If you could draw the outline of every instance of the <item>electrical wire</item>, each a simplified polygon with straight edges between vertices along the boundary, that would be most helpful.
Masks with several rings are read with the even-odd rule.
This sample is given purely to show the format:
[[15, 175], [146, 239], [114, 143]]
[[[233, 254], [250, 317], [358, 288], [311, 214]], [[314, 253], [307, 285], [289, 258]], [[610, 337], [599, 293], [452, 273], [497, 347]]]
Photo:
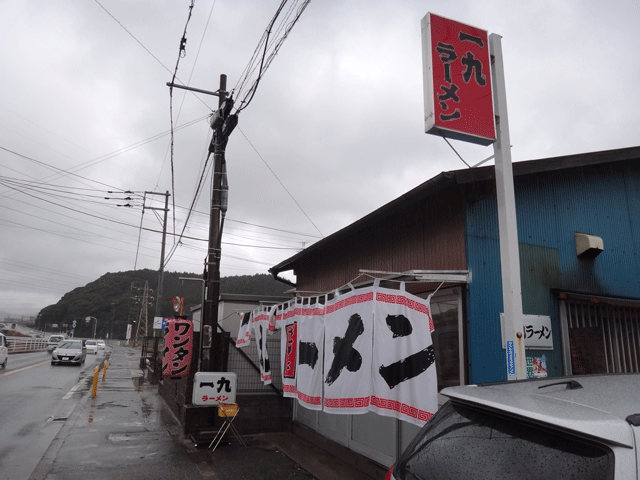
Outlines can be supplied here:
[[[298, 21], [300, 17], [310, 2], [310, 0], [304, 0], [298, 10], [293, 20], [289, 24], [285, 24], [290, 17], [295, 6], [292, 6], [277, 30], [276, 33], [276, 40], [269, 43], [273, 26], [276, 20], [287, 2], [287, 0], [283, 0], [264, 33], [249, 63], [243, 72], [242, 80], [239, 81], [237, 95], [239, 98], [246, 83], [256, 69], [257, 52], [262, 48], [264, 42], [264, 47], [260, 62], [257, 78], [242, 99], [236, 112], [238, 113], [245, 109], [253, 99], [258, 86], [264, 74], [277, 54], [284, 41], [288, 36], [292, 28]], [[278, 38], [277, 35], [284, 29], [284, 33]], [[271, 49], [267, 57], [268, 48]]]
[[[12, 154], [33, 162], [51, 170], [55, 171], [55, 175], [45, 177], [44, 181], [51, 178], [59, 178], [67, 176], [71, 176], [105, 186], [111, 189], [118, 190], [123, 190], [121, 188], [91, 179], [75, 173], [76, 172], [105, 161], [159, 139], [170, 134], [170, 131], [166, 131], [135, 143], [123, 148], [96, 158], [79, 164], [70, 169], [62, 169], [20, 153], [1, 146], [0, 149]], [[190, 121], [180, 126], [175, 128], [175, 131], [181, 130], [205, 119], [210, 115], [206, 115]], [[4, 198], [3, 193], [0, 198]]]
[[172, 194], [173, 218], [173, 230], [175, 234], [175, 184], [174, 161], [174, 133], [173, 110], [173, 87], [177, 74], [180, 59], [186, 56], [186, 45], [187, 41], [186, 36], [188, 25], [191, 18], [195, 0], [191, 0], [188, 16], [180, 43], [179, 51], [169, 90], [170, 100], [170, 122], [171, 128], [170, 151], [171, 180]]
[[323, 238], [325, 237], [317, 226], [311, 219], [299, 203], [272, 169], [259, 152], [240, 128], [238, 129], [263, 162], [278, 181], [290, 197], [309, 221]]
[[210, 158], [211, 158], [211, 154], [209, 153], [205, 161], [200, 178], [197, 185], [195, 194], [191, 204], [188, 211], [187, 217], [184, 223], [182, 231], [177, 241], [173, 246], [170, 252], [166, 255], [165, 266], [169, 262], [176, 250], [181, 241], [196, 203], [199, 197], [202, 190], [202, 187]]
[[[260, 43], [264, 43], [264, 50], [260, 62], [260, 68], [257, 79], [252, 86], [241, 102], [237, 110], [238, 114], [250, 103], [254, 96], [263, 73], [263, 68], [267, 50], [269, 37], [274, 24], [288, 0], [283, 0], [269, 23]], [[252, 70], [248, 68], [247, 79]], [[243, 86], [246, 81], [246, 78], [242, 84]], [[238, 92], [238, 97], [240, 94], [240, 89]], [[255, 52], [252, 60], [255, 58]]]

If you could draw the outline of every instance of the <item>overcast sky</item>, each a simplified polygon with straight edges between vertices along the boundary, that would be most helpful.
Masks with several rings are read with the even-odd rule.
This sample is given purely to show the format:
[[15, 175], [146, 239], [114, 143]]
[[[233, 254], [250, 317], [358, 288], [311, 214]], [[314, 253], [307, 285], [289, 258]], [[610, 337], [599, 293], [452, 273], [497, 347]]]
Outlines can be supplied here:
[[[513, 161], [518, 161], [640, 145], [640, 4], [637, 0], [597, 1], [439, 1], [312, 0], [268, 67], [249, 105], [242, 111], [226, 150], [229, 186], [229, 208], [223, 236], [222, 276], [261, 273], [324, 236], [328, 236], [443, 171], [466, 168], [442, 138], [424, 134], [423, 84], [420, 21], [427, 11], [502, 35]], [[171, 127], [169, 87], [189, 13], [190, 0], [114, 0], [84, 1], [14, 0], [0, 2], [0, 225], [0, 312], [31, 316], [69, 291], [110, 272], [159, 267], [162, 223], [158, 210], [142, 209], [143, 192], [170, 192], [169, 234], [181, 234], [203, 170], [210, 135], [207, 117], [218, 105], [216, 97], [173, 90], [174, 153], [172, 169], [169, 132]], [[227, 90], [239, 89], [241, 78], [281, 0], [196, 0], [188, 26], [185, 56], [180, 59], [176, 82], [211, 91], [218, 89], [220, 74], [227, 74]], [[166, 265], [168, 271], [202, 273], [207, 244], [210, 179], [210, 172], [182, 239]], [[494, 153], [492, 148], [451, 141], [467, 163], [474, 164]], [[146, 195], [146, 207], [163, 207], [164, 195]], [[134, 191], [133, 201], [108, 192]], [[168, 236], [167, 253], [173, 252], [177, 236]], [[294, 0], [290, 0], [279, 17], [285, 19]], [[239, 98], [256, 78], [254, 73]], [[272, 40], [283, 35], [274, 29]]]

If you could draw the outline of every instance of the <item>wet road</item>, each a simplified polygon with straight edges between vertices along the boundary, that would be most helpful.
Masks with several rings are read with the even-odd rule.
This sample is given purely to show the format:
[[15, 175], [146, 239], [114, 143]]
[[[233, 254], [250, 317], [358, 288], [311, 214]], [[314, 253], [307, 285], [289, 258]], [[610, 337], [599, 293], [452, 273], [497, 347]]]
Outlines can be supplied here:
[[139, 367], [139, 351], [128, 347], [114, 346], [113, 351], [108, 351], [110, 365], [105, 376], [100, 377], [95, 398], [90, 395], [90, 381], [94, 363], [103, 363], [104, 357], [89, 355], [85, 367], [57, 366], [52, 368], [48, 354], [33, 354], [12, 363], [12, 369], [0, 373], [0, 480], [83, 480], [89, 479], [112, 480], [135, 479], [172, 480], [313, 480], [370, 480], [374, 478], [360, 473], [290, 433], [263, 434], [245, 437], [247, 449], [230, 436], [213, 453], [204, 445], [196, 445], [184, 436], [182, 427], [165, 402], [158, 394], [158, 387], [148, 383]]
[[87, 382], [95, 365], [104, 361], [104, 353], [88, 355], [85, 363], [82, 367], [74, 366], [54, 366], [50, 364], [51, 355], [47, 351], [9, 355], [7, 369], [0, 370], [0, 468], [0, 479], [28, 479], [30, 475], [59, 431], [64, 422], [89, 386]]

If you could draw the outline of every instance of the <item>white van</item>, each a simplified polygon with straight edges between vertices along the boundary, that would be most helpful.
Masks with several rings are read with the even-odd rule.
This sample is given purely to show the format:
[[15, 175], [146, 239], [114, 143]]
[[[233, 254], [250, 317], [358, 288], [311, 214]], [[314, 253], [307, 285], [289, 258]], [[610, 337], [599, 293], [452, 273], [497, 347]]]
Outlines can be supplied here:
[[48, 351], [51, 352], [56, 348], [58, 344], [64, 340], [65, 340], [65, 336], [63, 335], [51, 335], [48, 341]]
[[5, 335], [1, 333], [0, 334], [0, 366], [2, 369], [6, 368], [7, 363], [8, 353], [7, 340]]

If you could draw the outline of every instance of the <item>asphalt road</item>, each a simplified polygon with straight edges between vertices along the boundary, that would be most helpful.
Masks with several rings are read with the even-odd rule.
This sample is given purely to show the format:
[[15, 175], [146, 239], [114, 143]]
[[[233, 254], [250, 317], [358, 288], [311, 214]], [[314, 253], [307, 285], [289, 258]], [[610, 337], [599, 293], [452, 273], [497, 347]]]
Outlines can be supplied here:
[[78, 402], [82, 394], [89, 389], [88, 381], [95, 365], [104, 361], [104, 353], [88, 355], [84, 366], [54, 366], [50, 364], [51, 354], [45, 351], [10, 355], [6, 369], [0, 371], [0, 480], [15, 480], [28, 479], [47, 449]]

